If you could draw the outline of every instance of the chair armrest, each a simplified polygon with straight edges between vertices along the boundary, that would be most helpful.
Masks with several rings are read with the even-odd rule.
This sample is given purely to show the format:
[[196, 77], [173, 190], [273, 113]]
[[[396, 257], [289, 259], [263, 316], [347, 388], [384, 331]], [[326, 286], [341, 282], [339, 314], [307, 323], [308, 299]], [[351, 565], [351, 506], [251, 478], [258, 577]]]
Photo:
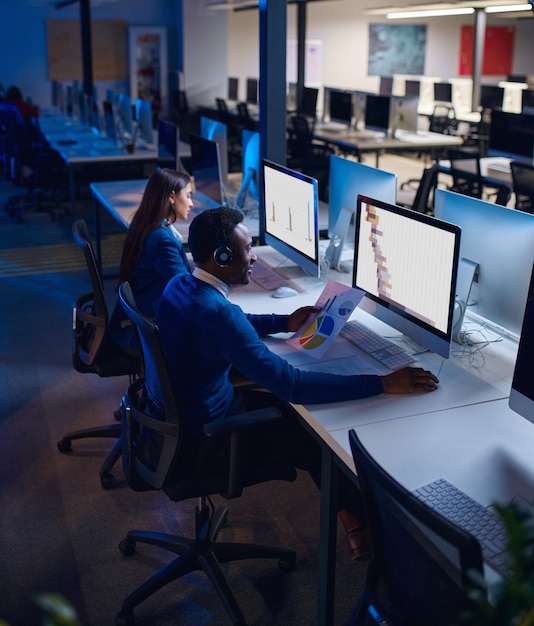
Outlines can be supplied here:
[[262, 423], [272, 422], [281, 419], [282, 413], [277, 407], [269, 407], [268, 408], [260, 409], [239, 414], [226, 418], [217, 420], [207, 423], [204, 427], [204, 434], [209, 437], [231, 432], [238, 429], [241, 430], [248, 427]]

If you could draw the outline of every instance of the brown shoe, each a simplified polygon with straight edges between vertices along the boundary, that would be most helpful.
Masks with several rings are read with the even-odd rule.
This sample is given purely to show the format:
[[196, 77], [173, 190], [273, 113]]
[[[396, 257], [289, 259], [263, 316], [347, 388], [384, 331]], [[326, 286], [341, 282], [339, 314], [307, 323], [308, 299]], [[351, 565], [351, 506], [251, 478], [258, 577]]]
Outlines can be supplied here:
[[361, 561], [369, 560], [372, 554], [372, 545], [370, 532], [368, 528], [360, 527], [347, 531], [346, 535], [349, 554], [352, 560]]

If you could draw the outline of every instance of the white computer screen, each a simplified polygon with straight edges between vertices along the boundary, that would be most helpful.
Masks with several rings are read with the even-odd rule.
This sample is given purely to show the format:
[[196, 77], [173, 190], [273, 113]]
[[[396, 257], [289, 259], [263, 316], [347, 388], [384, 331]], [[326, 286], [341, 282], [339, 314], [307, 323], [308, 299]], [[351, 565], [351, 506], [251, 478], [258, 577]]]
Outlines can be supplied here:
[[[450, 349], [460, 240], [460, 229], [456, 226], [411, 210], [359, 195], [356, 218], [356, 233], [353, 274], [353, 286], [363, 290], [376, 308], [372, 311], [378, 317], [432, 350], [447, 357]], [[385, 317], [380, 314], [383, 308]]]
[[265, 239], [267, 243], [295, 262], [311, 275], [319, 275], [318, 234], [318, 187], [317, 180], [283, 166], [263, 160], [265, 215]]

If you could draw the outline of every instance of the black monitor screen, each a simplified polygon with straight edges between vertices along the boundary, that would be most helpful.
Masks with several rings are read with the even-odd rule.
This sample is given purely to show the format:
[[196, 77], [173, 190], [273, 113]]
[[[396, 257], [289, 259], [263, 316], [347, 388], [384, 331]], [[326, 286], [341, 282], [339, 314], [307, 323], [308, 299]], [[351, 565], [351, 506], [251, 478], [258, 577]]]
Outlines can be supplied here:
[[496, 85], [481, 85], [480, 96], [480, 104], [483, 109], [493, 109], [502, 108], [504, 93], [504, 88]]
[[365, 127], [373, 130], [382, 131], [387, 134], [389, 126], [390, 112], [390, 97], [388, 96], [375, 95], [369, 94], [367, 97], [367, 101], [365, 115]]
[[335, 90], [331, 90], [329, 95], [330, 117], [332, 121], [343, 123], [349, 126], [351, 125], [352, 117], [352, 94], [349, 92]]
[[405, 83], [405, 95], [410, 96], [417, 96], [417, 98], [420, 94], [420, 81], [418, 80], [406, 80]]
[[215, 201], [218, 205], [222, 205], [221, 172], [218, 143], [212, 141], [191, 133], [190, 136], [191, 158], [191, 167], [195, 185], [195, 191]]
[[250, 104], [258, 104], [258, 80], [254, 78], [247, 78], [246, 85], [246, 102]]
[[452, 84], [447, 82], [435, 82], [434, 85], [434, 100], [440, 102], [452, 102]]
[[520, 75], [508, 75], [507, 77], [507, 81], [509, 82], [513, 82], [526, 83], [527, 81], [527, 77], [524, 73]]
[[490, 157], [496, 154], [513, 158], [517, 155], [531, 159], [534, 152], [534, 115], [511, 113], [497, 110], [493, 110], [491, 116], [489, 145]]
[[380, 78], [379, 91], [379, 95], [383, 95], [388, 96], [392, 94], [393, 86], [393, 77], [385, 76], [381, 76]]
[[239, 100], [238, 99], [238, 78], [230, 77], [228, 79], [228, 100], [235, 101]]
[[304, 86], [302, 92], [302, 94], [299, 108], [299, 112], [304, 115], [311, 117], [315, 117], [316, 113], [317, 100], [318, 96], [318, 89]]

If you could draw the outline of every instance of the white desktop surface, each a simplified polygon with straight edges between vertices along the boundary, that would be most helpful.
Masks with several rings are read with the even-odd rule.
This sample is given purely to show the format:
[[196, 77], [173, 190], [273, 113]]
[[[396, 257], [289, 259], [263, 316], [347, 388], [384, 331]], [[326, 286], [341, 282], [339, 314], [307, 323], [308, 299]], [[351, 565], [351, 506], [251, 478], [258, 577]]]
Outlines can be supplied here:
[[[433, 371], [440, 378], [440, 386], [435, 392], [421, 394], [391, 395], [385, 394], [347, 402], [316, 405], [300, 405], [295, 407], [301, 416], [349, 467], [353, 468], [352, 461], [347, 455], [347, 449], [339, 446], [333, 435], [337, 431], [345, 432], [350, 428], [365, 424], [386, 422], [412, 416], [508, 398], [518, 342], [511, 338], [504, 337], [500, 342], [488, 344], [473, 361], [471, 349], [454, 344], [451, 359], [445, 359], [433, 353], [427, 352], [417, 355], [417, 365]], [[302, 290], [297, 296], [284, 299], [276, 299], [252, 281], [248, 286], [232, 288], [230, 298], [248, 313], [289, 313], [302, 306], [315, 304], [328, 278], [350, 285], [352, 275], [331, 271], [328, 277], [321, 279], [305, 278], [293, 281]], [[321, 360], [352, 357], [362, 353], [339, 337]], [[399, 336], [398, 332], [357, 308], [352, 317], [359, 318], [371, 327], [389, 337]], [[275, 352], [295, 363], [294, 358], [288, 358], [288, 348], [284, 341], [290, 334], [281, 334], [267, 339], [266, 343]], [[256, 253], [271, 264], [284, 267], [284, 258], [266, 245], [256, 249]], [[363, 364], [361, 373], [374, 373]], [[372, 362], [363, 354], [364, 363]]]

